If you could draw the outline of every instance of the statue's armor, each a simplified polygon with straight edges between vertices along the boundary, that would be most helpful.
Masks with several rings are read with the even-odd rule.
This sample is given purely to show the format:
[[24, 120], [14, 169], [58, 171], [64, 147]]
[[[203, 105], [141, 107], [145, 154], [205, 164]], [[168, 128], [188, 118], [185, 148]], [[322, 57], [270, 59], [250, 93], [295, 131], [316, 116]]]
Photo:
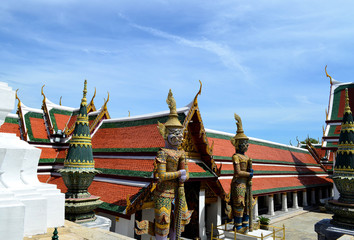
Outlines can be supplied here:
[[250, 158], [248, 156], [241, 154], [234, 154], [233, 158], [234, 172], [234, 176], [232, 180], [231, 187], [232, 213], [234, 217], [237, 216], [241, 217], [243, 214], [245, 209], [247, 214], [248, 214], [248, 204], [246, 204], [247, 200], [246, 196], [247, 194], [247, 183], [249, 179], [248, 175], [242, 174], [245, 172], [249, 172], [249, 162]]
[[[176, 150], [164, 148], [160, 148], [162, 149], [157, 153], [157, 157], [155, 159], [155, 176], [159, 178], [155, 192], [154, 200], [155, 210], [155, 233], [161, 236], [168, 236], [171, 220], [171, 216], [172, 202], [176, 196], [178, 191], [179, 181], [178, 176], [178, 172], [181, 168], [178, 166], [183, 166], [187, 173], [187, 179], [189, 178], [187, 160], [186, 162], [185, 152], [182, 150]], [[180, 196], [180, 200], [182, 204], [182, 220], [181, 225], [183, 230], [185, 225], [189, 223], [192, 211], [188, 211], [184, 193], [183, 196]]]

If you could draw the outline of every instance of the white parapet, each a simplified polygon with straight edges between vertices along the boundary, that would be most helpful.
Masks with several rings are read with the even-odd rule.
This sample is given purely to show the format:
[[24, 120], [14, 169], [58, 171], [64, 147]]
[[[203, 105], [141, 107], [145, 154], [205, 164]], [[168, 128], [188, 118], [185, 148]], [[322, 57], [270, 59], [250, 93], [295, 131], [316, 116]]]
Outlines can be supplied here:
[[47, 184], [39, 182], [37, 175], [37, 169], [40, 156], [41, 150], [34, 147], [24, 142], [25, 144], [24, 148], [26, 149], [24, 161], [22, 162], [21, 169], [21, 179], [27, 186], [35, 188], [37, 192], [43, 195], [47, 200], [47, 227], [57, 227], [64, 226], [65, 210], [65, 194], [61, 193], [57, 186], [52, 184]]

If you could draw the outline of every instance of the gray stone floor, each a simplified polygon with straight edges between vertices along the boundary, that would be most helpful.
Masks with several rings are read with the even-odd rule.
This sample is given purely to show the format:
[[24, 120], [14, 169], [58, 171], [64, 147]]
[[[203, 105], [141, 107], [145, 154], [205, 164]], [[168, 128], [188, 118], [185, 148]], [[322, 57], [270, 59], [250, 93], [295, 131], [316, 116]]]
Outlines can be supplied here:
[[293, 209], [289, 209], [289, 213], [285, 214], [281, 212], [276, 212], [276, 216], [271, 216], [271, 225], [278, 227], [282, 227], [284, 223], [286, 230], [286, 240], [313, 240], [317, 239], [317, 234], [314, 230], [314, 224], [323, 219], [332, 219], [332, 214], [325, 213], [321, 212], [317, 209], [306, 209], [308, 210], [299, 209], [295, 210]]

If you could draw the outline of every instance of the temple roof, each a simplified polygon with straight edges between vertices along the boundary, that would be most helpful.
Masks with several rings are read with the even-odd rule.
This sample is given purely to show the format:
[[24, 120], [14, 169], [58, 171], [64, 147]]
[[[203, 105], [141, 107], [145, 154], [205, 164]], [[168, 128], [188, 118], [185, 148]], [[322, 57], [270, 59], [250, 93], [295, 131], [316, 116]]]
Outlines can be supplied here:
[[343, 83], [336, 81], [335, 83], [333, 80], [330, 89], [330, 94], [329, 101], [328, 110], [326, 110], [326, 126], [324, 130], [323, 137], [323, 141], [322, 148], [328, 150], [332, 150], [336, 151], [338, 147], [338, 143], [342, 120], [344, 111], [345, 99], [345, 89], [348, 88], [349, 99], [349, 104], [354, 107], [354, 83], [352, 82]]
[[[267, 193], [289, 190], [297, 190], [311, 187], [319, 185], [326, 185], [331, 184], [332, 180], [327, 179], [328, 175], [315, 160], [306, 149], [286, 145], [259, 139], [250, 137], [249, 140], [249, 147], [246, 153], [252, 160], [254, 172], [253, 185], [253, 194], [257, 195]], [[206, 131], [209, 142], [213, 142], [213, 158], [217, 166], [220, 175], [218, 179], [223, 189], [225, 197], [229, 194], [231, 181], [233, 176], [233, 169], [232, 156], [236, 151], [230, 140], [235, 134], [233, 134], [207, 129]]]

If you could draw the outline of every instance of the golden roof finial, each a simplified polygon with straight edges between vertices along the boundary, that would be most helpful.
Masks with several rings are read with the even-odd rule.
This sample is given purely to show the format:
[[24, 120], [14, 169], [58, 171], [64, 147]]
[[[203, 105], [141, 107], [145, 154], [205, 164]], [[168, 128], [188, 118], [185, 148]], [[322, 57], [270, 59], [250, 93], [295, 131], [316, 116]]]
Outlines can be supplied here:
[[327, 64], [325, 67], [325, 70], [326, 76], [330, 78], [330, 83], [332, 86], [333, 81], [332, 83], [332, 77], [328, 74], [326, 68], [327, 68]]
[[349, 101], [348, 88], [346, 88], [345, 91], [345, 111], [346, 113], [350, 113], [351, 115], [351, 110], [349, 105]]
[[107, 104], [109, 100], [110, 95], [109, 97], [109, 92], [107, 92], [108, 94], [107, 100], [105, 100], [104, 105], [104, 109], [107, 110]]
[[82, 103], [81, 104], [85, 106], [86, 104], [87, 106], [87, 101], [86, 97], [87, 91], [87, 80], [85, 80], [84, 83], [84, 87], [83, 94]]
[[322, 125], [323, 137], [325, 134], [325, 129], [323, 125]]
[[44, 98], [43, 99], [43, 105], [45, 103], [46, 99], [45, 95], [43, 91], [43, 89], [45, 85], [43, 85], [41, 89], [41, 94], [42, 94]]
[[59, 105], [62, 106], [61, 99], [62, 101], [62, 95], [60, 98]]
[[198, 92], [195, 97], [193, 102], [195, 106], [197, 103], [197, 99], [198, 95], [201, 95], [202, 85], [201, 79], [200, 81], [199, 79], [200, 87], [200, 88]]
[[18, 108], [20, 108], [21, 104], [21, 102], [19, 98], [17, 93], [19, 89], [17, 89], [16, 92], [15, 96], [18, 101]]
[[130, 117], [130, 111], [128, 109], [128, 117]]

